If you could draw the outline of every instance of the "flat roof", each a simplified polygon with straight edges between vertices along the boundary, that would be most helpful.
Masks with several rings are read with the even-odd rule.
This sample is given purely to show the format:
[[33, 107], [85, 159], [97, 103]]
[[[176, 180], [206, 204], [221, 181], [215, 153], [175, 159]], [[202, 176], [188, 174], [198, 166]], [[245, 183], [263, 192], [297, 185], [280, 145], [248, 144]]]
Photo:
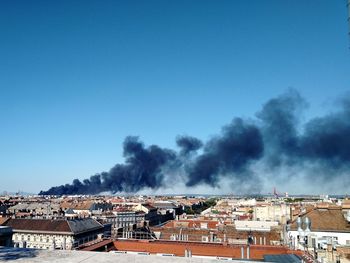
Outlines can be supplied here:
[[271, 262], [282, 263], [300, 263], [302, 261], [301, 258], [293, 254], [290, 254], [286, 255], [266, 255], [264, 256], [264, 260]]
[[[183, 257], [179, 257], [155, 255], [139, 255], [121, 254], [102, 252], [73, 251], [65, 250], [45, 250], [17, 248], [10, 248], [0, 247], [0, 261], [13, 262], [29, 262], [27, 263], [50, 262], [64, 263], [68, 262], [75, 263], [81, 262], [88, 263], [116, 263], [114, 262], [123, 263], [156, 263], [161, 262], [184, 263], [211, 263], [222, 262], [222, 260], [211, 258], [196, 258], [192, 257], [188, 258]], [[237, 263], [245, 263], [252, 262], [243, 260], [233, 260]]]

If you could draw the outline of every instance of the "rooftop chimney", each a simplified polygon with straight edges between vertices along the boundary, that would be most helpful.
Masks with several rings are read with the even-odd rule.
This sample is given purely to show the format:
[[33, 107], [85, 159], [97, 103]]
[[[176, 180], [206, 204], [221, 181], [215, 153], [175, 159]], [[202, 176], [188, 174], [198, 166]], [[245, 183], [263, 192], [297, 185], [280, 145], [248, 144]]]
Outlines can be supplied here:
[[346, 215], [347, 222], [349, 222], [350, 224], [350, 210], [347, 211], [347, 217]]
[[303, 231], [301, 227], [302, 223], [301, 217], [298, 217], [296, 222], [297, 224], [297, 230], [299, 233]]
[[311, 223], [309, 218], [307, 217], [304, 218], [305, 229], [305, 233], [306, 235], [311, 232], [310, 227]]

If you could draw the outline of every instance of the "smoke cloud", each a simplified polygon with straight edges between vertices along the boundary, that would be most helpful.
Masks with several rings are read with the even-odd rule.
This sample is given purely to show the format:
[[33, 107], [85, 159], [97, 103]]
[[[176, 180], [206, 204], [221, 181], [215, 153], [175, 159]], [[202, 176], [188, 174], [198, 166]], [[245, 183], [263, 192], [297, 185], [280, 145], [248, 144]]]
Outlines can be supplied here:
[[252, 124], [245, 123], [241, 118], [235, 118], [230, 125], [223, 127], [221, 135], [210, 140], [206, 143], [203, 154], [199, 155], [188, 169], [188, 177], [187, 186], [193, 186], [197, 184], [204, 183], [213, 186], [217, 186], [220, 175], [237, 177], [246, 176], [246, 170], [250, 162], [258, 159], [262, 157], [264, 147], [262, 137], [258, 127]]
[[203, 145], [202, 141], [194, 137], [188, 136], [178, 136], [176, 140], [176, 144], [181, 148], [180, 154], [183, 155], [187, 155], [192, 152], [196, 151], [202, 147]]
[[147, 188], [158, 189], [166, 186], [167, 178], [172, 177], [176, 180], [184, 180], [187, 187], [206, 185], [213, 187], [220, 187], [220, 183], [223, 179], [243, 183], [247, 187], [260, 185], [256, 182], [265, 177], [264, 172], [258, 173], [255, 168], [257, 164], [269, 171], [284, 169], [296, 170], [304, 174], [307, 180], [321, 179], [330, 181], [334, 178], [340, 178], [350, 172], [350, 98], [340, 101], [338, 111], [301, 123], [302, 112], [306, 109], [307, 103], [296, 90], [291, 90], [280, 96], [271, 99], [265, 103], [254, 119], [248, 120], [236, 118], [228, 125], [224, 126], [219, 134], [205, 142], [190, 136], [177, 136], [176, 141], [179, 151], [162, 148], [156, 145], [146, 146], [136, 137], [129, 136], [125, 140], [123, 146], [123, 154], [126, 161], [122, 164], [117, 164], [107, 172], [102, 172], [82, 181], [76, 179], [70, 184], [53, 187], [46, 191], [41, 191], [40, 195], [91, 194], [97, 194], [103, 192], [136, 192]]
[[53, 187], [47, 191], [41, 191], [40, 194], [45, 195], [84, 194], [96, 194], [107, 191], [115, 192], [119, 192], [123, 191], [128, 192], [136, 192], [139, 190], [147, 187], [152, 188], [160, 188], [163, 184], [164, 175], [162, 169], [176, 160], [176, 154], [174, 151], [167, 149], [163, 149], [155, 145], [152, 145], [147, 148], [139, 141], [138, 137], [129, 136], [125, 140], [123, 146], [123, 154], [125, 158], [125, 164], [117, 164], [108, 172], [104, 172], [92, 176], [82, 182], [81, 182], [76, 178], [71, 185], [69, 184]]

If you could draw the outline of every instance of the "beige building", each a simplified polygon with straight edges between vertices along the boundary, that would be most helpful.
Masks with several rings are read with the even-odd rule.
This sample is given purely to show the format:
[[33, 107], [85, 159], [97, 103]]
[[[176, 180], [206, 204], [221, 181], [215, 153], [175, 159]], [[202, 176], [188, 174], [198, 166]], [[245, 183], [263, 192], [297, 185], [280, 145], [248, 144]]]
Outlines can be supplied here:
[[275, 204], [271, 203], [273, 204], [261, 204], [254, 207], [253, 208], [253, 220], [260, 221], [276, 221], [282, 224], [285, 224], [290, 218], [290, 209], [289, 205], [283, 203], [279, 204]]
[[103, 226], [95, 220], [90, 218], [71, 220], [60, 220], [38, 219], [13, 219], [11, 218], [4, 223], [4, 225], [12, 228], [13, 232], [12, 241], [15, 247], [22, 247], [42, 249], [65, 249], [69, 250], [83, 244], [97, 239], [103, 235]]

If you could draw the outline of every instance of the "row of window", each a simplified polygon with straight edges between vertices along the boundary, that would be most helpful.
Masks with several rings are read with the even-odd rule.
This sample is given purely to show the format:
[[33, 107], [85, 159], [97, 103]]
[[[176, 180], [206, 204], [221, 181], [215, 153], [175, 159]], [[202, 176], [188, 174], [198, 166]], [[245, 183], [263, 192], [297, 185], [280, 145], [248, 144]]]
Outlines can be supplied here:
[[[54, 236], [43, 235], [37, 236], [39, 235], [21, 235], [15, 234], [14, 237], [14, 241], [25, 241], [42, 242], [48, 243], [53, 241], [55, 237], [55, 240], [59, 240], [67, 237], [59, 235]], [[67, 241], [69, 242], [69, 238]]]
[[[27, 235], [27, 239], [26, 240], [24, 239], [24, 235], [21, 235], [21, 240], [19, 240], [18, 236], [16, 234], [14, 238], [17, 241], [23, 241], [24, 241], [26, 247], [30, 248], [45, 249], [49, 249], [50, 247], [46, 245], [38, 244], [33, 244], [29, 242], [27, 244], [26, 241], [33, 241], [33, 242], [37, 241], [41, 242], [42, 239], [36, 240], [35, 237], [33, 238], [32, 239], [30, 235]], [[97, 235], [92, 235], [94, 236], [90, 236], [77, 240], [73, 243], [73, 247], [77, 247], [82, 244], [86, 243], [90, 241], [95, 240], [97, 239]], [[61, 242], [56, 243], [56, 248], [60, 248], [64, 245], [63, 244], [60, 239], [59, 241]], [[19, 247], [20, 246], [20, 242], [15, 242], [14, 243], [16, 247]], [[52, 243], [52, 238], [49, 239], [48, 237], [45, 239], [48, 244], [50, 240]], [[69, 248], [69, 245], [68, 247], [66, 243], [66, 248]]]

